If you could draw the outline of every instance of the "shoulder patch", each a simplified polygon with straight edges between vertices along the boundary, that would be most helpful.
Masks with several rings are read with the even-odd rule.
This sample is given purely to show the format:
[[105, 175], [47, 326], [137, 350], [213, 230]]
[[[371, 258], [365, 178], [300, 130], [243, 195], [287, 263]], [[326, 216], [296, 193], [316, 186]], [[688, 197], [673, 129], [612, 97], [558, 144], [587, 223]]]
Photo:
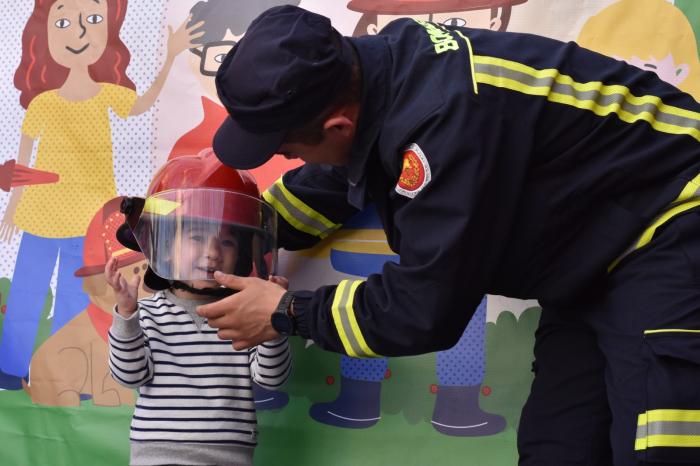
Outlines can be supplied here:
[[403, 165], [401, 173], [395, 189], [397, 193], [410, 198], [414, 198], [431, 180], [431, 174], [430, 167], [426, 158], [420, 147], [414, 143], [406, 148], [403, 155]]

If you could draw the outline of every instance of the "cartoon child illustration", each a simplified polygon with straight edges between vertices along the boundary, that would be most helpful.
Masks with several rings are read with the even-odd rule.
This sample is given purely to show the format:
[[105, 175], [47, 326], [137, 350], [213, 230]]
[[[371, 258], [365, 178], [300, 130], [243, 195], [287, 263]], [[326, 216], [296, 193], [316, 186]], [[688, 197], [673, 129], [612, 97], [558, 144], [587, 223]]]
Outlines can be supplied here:
[[[104, 268], [108, 259], [113, 255], [119, 258], [120, 272], [126, 279], [132, 279], [134, 275], [143, 275], [147, 267], [143, 254], [124, 248], [116, 238], [116, 229], [124, 223], [124, 217], [119, 209], [123, 197], [117, 197], [107, 202], [94, 216], [87, 229], [83, 253], [83, 265], [74, 275], [83, 281], [83, 288], [89, 297], [89, 305], [43, 343], [32, 356], [29, 386], [25, 382], [24, 387], [34, 403], [53, 406], [78, 406], [81, 400], [90, 397], [95, 406], [118, 406], [122, 404], [134, 405], [134, 391], [118, 384], [109, 373], [107, 333], [112, 321], [112, 310], [116, 302], [116, 298], [104, 275]], [[141, 287], [139, 297], [147, 297], [150, 293]]]
[[590, 18], [584, 25], [576, 41], [582, 46], [627, 62], [642, 69], [654, 72], [663, 80], [700, 99], [700, 63], [695, 35], [687, 17], [676, 7], [665, 0], [622, 0], [609, 6]]
[[[437, 353], [436, 367], [438, 387], [432, 422], [433, 427], [443, 434], [455, 436], [483, 436], [500, 433], [506, 426], [504, 417], [482, 411], [479, 406], [479, 397], [485, 371], [485, 339], [486, 307], [484, 299], [457, 344], [449, 350]], [[353, 0], [348, 3], [348, 9], [363, 13], [355, 30], [355, 35], [374, 34], [389, 22], [400, 17], [408, 17], [445, 24], [505, 31], [510, 18], [512, 7], [527, 0], [391, 1]], [[341, 356], [341, 391], [337, 399], [328, 403], [317, 403], [310, 408], [310, 415], [319, 422], [346, 428], [365, 428], [374, 425], [380, 418], [380, 387], [388, 366], [386, 359], [359, 359]], [[354, 248], [348, 251], [343, 243], [336, 241], [331, 254], [333, 267], [342, 272], [363, 276], [380, 271], [384, 261], [392, 260], [391, 256], [364, 253]], [[372, 228], [381, 230], [379, 218], [370, 210], [357, 215], [344, 229], [356, 229], [359, 241]], [[347, 255], [362, 256], [362, 261]]]
[[58, 182], [19, 187], [13, 190], [0, 227], [0, 239], [7, 240], [20, 230], [24, 231], [20, 244], [11, 286], [0, 346], [0, 388], [20, 389], [20, 378], [26, 376], [44, 297], [57, 260], [59, 265], [52, 331], [56, 332], [87, 305], [88, 299], [73, 273], [80, 266], [85, 230], [94, 213], [108, 200], [116, 196], [109, 117], [109, 109], [122, 118], [143, 113], [152, 106], [170, 70], [176, 54], [194, 46], [201, 33], [195, 31], [197, 24], [187, 27], [183, 24], [174, 32], [170, 29], [165, 64], [151, 87], [142, 95], [137, 95], [134, 84], [125, 73], [131, 56], [119, 36], [127, 7], [127, 0], [36, 0], [34, 9], [24, 29], [22, 59], [15, 73], [15, 86], [21, 91], [20, 102], [26, 110], [18, 154], [18, 164], [28, 166], [36, 142], [36, 169], [58, 174]]
[[352, 0], [347, 5], [348, 9], [362, 13], [353, 35], [375, 34], [394, 19], [409, 17], [417, 19], [441, 24], [503, 31], [507, 28], [511, 15], [512, 7], [528, 0], [412, 0], [406, 1]]
[[[194, 155], [210, 147], [214, 134], [228, 114], [220, 102], [216, 92], [215, 81], [216, 72], [228, 51], [243, 37], [250, 22], [266, 9], [285, 4], [299, 5], [299, 0], [294, 1], [272, 0], [253, 2], [242, 0], [202, 0], [192, 6], [190, 24], [202, 23], [199, 30], [203, 32], [199, 46], [190, 49], [189, 60], [190, 69], [200, 85], [203, 118], [201, 122], [177, 140], [170, 153], [169, 158], [184, 155]], [[288, 160], [281, 156], [274, 156], [268, 163], [251, 171], [261, 189], [265, 189], [269, 186], [286, 171], [300, 165], [299, 160]]]

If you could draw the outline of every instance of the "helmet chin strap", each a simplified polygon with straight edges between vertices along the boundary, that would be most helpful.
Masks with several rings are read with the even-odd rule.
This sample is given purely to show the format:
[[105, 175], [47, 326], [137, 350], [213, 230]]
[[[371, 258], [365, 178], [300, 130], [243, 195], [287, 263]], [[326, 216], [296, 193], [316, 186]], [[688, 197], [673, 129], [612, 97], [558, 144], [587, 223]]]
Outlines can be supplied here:
[[221, 298], [229, 296], [237, 292], [238, 291], [223, 287], [203, 288], [195, 288], [183, 282], [179, 281], [171, 281], [171, 287], [185, 291], [194, 294]]

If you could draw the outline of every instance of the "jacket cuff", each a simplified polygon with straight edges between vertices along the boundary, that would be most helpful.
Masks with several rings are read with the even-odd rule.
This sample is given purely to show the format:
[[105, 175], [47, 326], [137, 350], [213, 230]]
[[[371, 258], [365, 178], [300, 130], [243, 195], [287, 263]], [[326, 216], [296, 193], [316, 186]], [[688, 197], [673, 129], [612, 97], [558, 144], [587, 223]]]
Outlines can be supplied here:
[[296, 329], [295, 333], [305, 339], [312, 339], [311, 332], [313, 314], [311, 311], [309, 306], [313, 293], [309, 291], [303, 290], [301, 291], [296, 291], [293, 293], [294, 297], [293, 302], [293, 311], [295, 318]]

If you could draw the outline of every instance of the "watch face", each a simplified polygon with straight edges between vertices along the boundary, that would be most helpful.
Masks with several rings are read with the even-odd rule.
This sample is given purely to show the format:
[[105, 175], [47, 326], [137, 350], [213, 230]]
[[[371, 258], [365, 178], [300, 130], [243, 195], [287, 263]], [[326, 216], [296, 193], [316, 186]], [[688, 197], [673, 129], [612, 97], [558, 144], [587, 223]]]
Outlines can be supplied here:
[[273, 328], [279, 333], [284, 336], [290, 336], [293, 331], [293, 323], [291, 318], [286, 313], [282, 312], [274, 312], [271, 317], [271, 323]]

